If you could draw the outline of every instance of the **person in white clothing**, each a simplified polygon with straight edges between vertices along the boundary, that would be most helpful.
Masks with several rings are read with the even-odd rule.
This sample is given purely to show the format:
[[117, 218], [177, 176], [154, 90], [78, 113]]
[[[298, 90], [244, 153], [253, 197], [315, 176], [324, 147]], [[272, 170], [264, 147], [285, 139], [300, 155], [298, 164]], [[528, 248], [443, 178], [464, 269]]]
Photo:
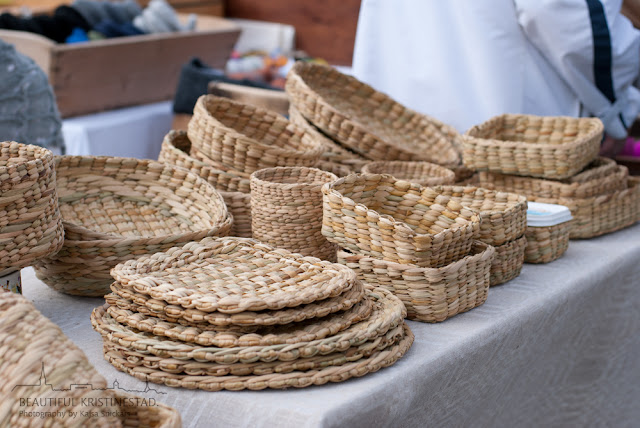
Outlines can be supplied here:
[[362, 0], [353, 59], [353, 72], [356, 77], [391, 96], [411, 108], [450, 124], [461, 132], [494, 116], [505, 113], [517, 113], [543, 115], [597, 116], [604, 122], [606, 135], [617, 140], [626, 137], [628, 129], [640, 112], [640, 90], [635, 86], [640, 70], [640, 33], [620, 12], [622, 0]]

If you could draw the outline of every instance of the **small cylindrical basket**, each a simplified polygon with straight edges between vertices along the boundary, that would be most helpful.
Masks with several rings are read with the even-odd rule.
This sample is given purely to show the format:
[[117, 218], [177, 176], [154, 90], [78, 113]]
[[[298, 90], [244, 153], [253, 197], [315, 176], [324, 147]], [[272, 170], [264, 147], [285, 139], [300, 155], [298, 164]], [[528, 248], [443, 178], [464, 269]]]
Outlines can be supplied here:
[[188, 134], [193, 147], [200, 155], [234, 170], [250, 174], [260, 169], [281, 166], [314, 166], [324, 150], [321, 143], [306, 133], [300, 128], [283, 117], [274, 112], [249, 105], [210, 95], [203, 95], [198, 100], [194, 109], [194, 114], [188, 126]]
[[400, 264], [350, 253], [342, 250], [338, 252], [338, 261], [355, 271], [359, 279], [367, 284], [384, 287], [398, 297], [406, 306], [408, 319], [427, 322], [439, 322], [474, 308], [485, 302], [490, 284], [490, 271], [495, 250], [492, 246], [476, 241], [469, 255], [455, 262], [441, 268], [421, 268], [414, 265]]
[[572, 222], [570, 221], [551, 226], [545, 227], [527, 227], [526, 234], [528, 244], [525, 253], [525, 263], [549, 263], [561, 257], [567, 250], [569, 243]]
[[424, 186], [430, 186], [448, 184], [453, 184], [455, 180], [455, 173], [451, 170], [441, 166], [428, 162], [406, 161], [377, 161], [366, 164], [362, 169], [362, 173], [385, 174], [389, 174], [400, 180], [406, 180]]
[[322, 221], [323, 211], [321, 186], [337, 179], [334, 174], [314, 168], [300, 167], [280, 167], [266, 169], [253, 173], [251, 177], [251, 213], [253, 237], [268, 244], [301, 254], [331, 261], [335, 260], [335, 247], [322, 234]]
[[26, 145], [15, 142], [7, 141], [0, 143], [0, 276], [4, 276], [23, 267], [31, 265], [34, 261], [55, 253], [61, 248], [63, 241], [63, 229], [62, 220], [59, 210], [55, 183], [56, 177], [52, 152], [44, 148], [33, 145]]
[[357, 254], [403, 264], [415, 264], [421, 267], [440, 267], [462, 258], [468, 254], [480, 228], [479, 214], [449, 197], [435, 193], [431, 190], [406, 181], [400, 181], [389, 175], [371, 174], [352, 174], [322, 187], [324, 210], [322, 231], [326, 238], [340, 247]]
[[496, 252], [491, 266], [490, 285], [493, 286], [505, 283], [519, 276], [525, 259], [525, 250], [527, 247], [527, 238], [523, 236], [520, 238], [495, 247]]
[[579, 172], [597, 157], [604, 128], [602, 122], [596, 118], [550, 117], [527, 115], [505, 114], [491, 119], [468, 130], [463, 137], [463, 163], [470, 169], [491, 171], [500, 173], [556, 179], [567, 179]]

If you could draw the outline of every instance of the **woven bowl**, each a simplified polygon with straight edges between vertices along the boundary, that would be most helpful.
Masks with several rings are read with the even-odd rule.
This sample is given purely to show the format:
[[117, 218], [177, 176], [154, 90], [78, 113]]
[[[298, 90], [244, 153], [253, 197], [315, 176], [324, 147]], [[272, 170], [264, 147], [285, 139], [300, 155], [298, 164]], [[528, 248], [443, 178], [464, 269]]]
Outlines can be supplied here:
[[226, 236], [230, 231], [233, 221], [220, 194], [203, 179], [185, 169], [153, 161], [125, 158], [64, 156], [56, 158], [57, 180], [60, 208], [64, 222], [66, 237], [60, 253], [33, 263], [38, 277], [54, 289], [70, 294], [101, 296], [109, 292], [110, 269], [120, 262], [145, 254], [152, 253], [210, 236]]
[[480, 218], [478, 214], [446, 196], [434, 194], [431, 190], [409, 182], [395, 180], [391, 175], [367, 174], [353, 174], [322, 186], [324, 208], [322, 233], [332, 242], [356, 254], [404, 264], [415, 264], [421, 267], [438, 267], [446, 265], [467, 255], [480, 228]]
[[465, 312], [478, 306], [485, 302], [490, 284], [489, 277], [495, 248], [477, 241], [468, 256], [446, 266], [438, 268], [421, 268], [414, 265], [400, 264], [354, 254], [342, 250], [338, 252], [338, 261], [355, 271], [360, 280], [370, 285], [383, 287], [390, 291], [404, 303], [407, 310], [407, 317], [412, 320], [428, 322], [440, 322], [460, 313]]
[[378, 161], [371, 162], [363, 166], [362, 173], [385, 174], [389, 174], [399, 180], [403, 180], [418, 184], [422, 186], [430, 186], [446, 184], [453, 184], [455, 180], [455, 173], [451, 170], [435, 164], [427, 162], [397, 161]]
[[579, 172], [597, 157], [604, 129], [602, 122], [595, 118], [551, 117], [505, 114], [491, 119], [468, 130], [463, 137], [463, 162], [468, 168], [476, 170], [486, 170], [500, 173], [556, 179], [567, 179]]
[[297, 62], [288, 75], [285, 88], [292, 104], [307, 120], [342, 146], [371, 160], [424, 160], [444, 165], [459, 164], [459, 154], [456, 148], [460, 136], [450, 127], [434, 119], [416, 112], [405, 107], [386, 95], [350, 76], [345, 75], [331, 67], [311, 63]]
[[249, 105], [210, 95], [204, 95], [199, 98], [194, 109], [194, 114], [188, 126], [188, 134], [194, 150], [205, 157], [235, 170], [250, 174], [260, 169], [279, 166], [314, 166], [324, 150], [320, 142], [283, 117], [274, 112]]
[[569, 243], [572, 222], [570, 222], [561, 223], [557, 225], [546, 227], [527, 227], [526, 236], [528, 244], [525, 253], [525, 263], [549, 263], [561, 257], [567, 250]]
[[55, 253], [61, 248], [63, 241], [63, 228], [57, 200], [53, 154], [48, 150], [38, 146], [21, 144], [7, 141], [0, 143], [0, 222], [0, 277], [32, 264], [36, 260]]
[[491, 266], [490, 285], [495, 286], [505, 283], [519, 276], [525, 259], [525, 253], [528, 243], [527, 239], [524, 235], [517, 239], [495, 247], [496, 252]]
[[260, 170], [251, 175], [251, 213], [253, 238], [271, 245], [308, 256], [313, 256], [324, 260], [335, 261], [335, 246], [322, 235], [323, 202], [321, 188], [324, 184], [338, 180], [334, 174], [314, 168], [298, 167], [281, 167]]

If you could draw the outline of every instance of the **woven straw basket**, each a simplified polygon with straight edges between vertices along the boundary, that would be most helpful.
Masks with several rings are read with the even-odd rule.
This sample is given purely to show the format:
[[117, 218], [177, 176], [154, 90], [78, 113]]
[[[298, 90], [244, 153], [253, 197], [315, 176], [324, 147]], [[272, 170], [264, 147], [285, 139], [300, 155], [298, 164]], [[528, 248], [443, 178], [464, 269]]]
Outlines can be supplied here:
[[233, 225], [229, 234], [234, 236], [251, 238], [250, 182], [249, 178], [239, 177], [224, 171], [218, 170], [205, 163], [190, 156], [191, 143], [185, 131], [170, 131], [164, 138], [159, 157], [159, 161], [185, 168], [197, 174], [219, 190], [229, 211], [233, 216]]
[[499, 285], [507, 282], [519, 276], [525, 259], [525, 250], [528, 244], [527, 238], [523, 236], [520, 238], [495, 247], [496, 252], [491, 266], [490, 283], [491, 286]]
[[308, 256], [314, 256], [324, 260], [335, 261], [335, 246], [322, 235], [323, 208], [321, 187], [326, 183], [334, 182], [337, 178], [334, 174], [314, 168], [298, 167], [280, 167], [260, 170], [251, 175], [251, 212], [253, 237], [268, 244]]
[[570, 221], [547, 227], [528, 227], [526, 232], [527, 242], [527, 247], [525, 253], [525, 263], [548, 263], [561, 257], [567, 250], [569, 243], [572, 222]]
[[[0, 348], [3, 352], [2, 379], [0, 383], [0, 399], [3, 405], [0, 411], [0, 425], [15, 427], [29, 426], [102, 427], [109, 428], [143, 426], [169, 428], [177, 428], [181, 426], [180, 416], [176, 410], [160, 404], [156, 406], [137, 406], [136, 397], [112, 388], [88, 361], [83, 352], [54, 324], [45, 317], [25, 298], [19, 295], [0, 291]], [[53, 412], [47, 419], [19, 415], [24, 410], [32, 410], [40, 412]], [[19, 402], [27, 398], [39, 401], [35, 408], [27, 408]], [[73, 384], [91, 386], [87, 388], [72, 388]], [[80, 405], [82, 410], [72, 417], [70, 411], [77, 412]]]
[[599, 157], [591, 163], [582, 171], [565, 180], [567, 183], [583, 183], [598, 180], [607, 179], [609, 176], [614, 175], [619, 171], [618, 164], [612, 159], [603, 157]]
[[394, 263], [360, 255], [352, 254], [342, 250], [338, 252], [338, 261], [355, 271], [360, 280], [371, 285], [383, 287], [390, 291], [404, 303], [407, 310], [407, 318], [414, 320], [428, 322], [440, 322], [460, 313], [465, 312], [482, 304], [486, 300], [489, 287], [489, 276], [495, 249], [483, 243], [475, 242], [471, 254], [453, 263], [441, 268], [421, 268], [417, 266]]
[[353, 253], [403, 264], [415, 264], [421, 267], [438, 267], [446, 265], [467, 255], [480, 228], [480, 218], [478, 214], [446, 196], [435, 194], [427, 188], [405, 181], [395, 180], [391, 175], [367, 174], [352, 174], [322, 187], [324, 209], [322, 233], [331, 241]]
[[579, 172], [597, 157], [604, 128], [602, 122], [595, 118], [551, 117], [505, 114], [491, 119], [468, 130], [463, 137], [464, 144], [463, 159], [464, 164], [471, 169], [484, 170], [509, 174], [557, 179], [564, 179], [572, 176]]
[[399, 180], [409, 181], [424, 186], [430, 186], [446, 184], [453, 184], [455, 180], [455, 173], [451, 170], [435, 164], [427, 162], [395, 161], [377, 161], [366, 164], [362, 169], [362, 173], [385, 174], [389, 174]]
[[33, 145], [25, 145], [14, 142], [1, 142], [0, 147], [0, 209], [2, 214], [0, 218], [0, 276], [4, 276], [23, 267], [31, 265], [33, 261], [55, 253], [61, 248], [63, 240], [63, 228], [57, 200], [53, 154], [49, 150]]
[[373, 160], [424, 160], [446, 165], [454, 165], [459, 163], [459, 154], [456, 148], [457, 142], [451, 142], [460, 137], [452, 128], [432, 118], [420, 114], [403, 106], [391, 98], [354, 78], [343, 74], [331, 67], [310, 63], [298, 62], [288, 74], [285, 88], [292, 104], [307, 120], [342, 146]]
[[118, 263], [145, 254], [152, 253], [210, 236], [226, 236], [230, 231], [233, 221], [220, 194], [203, 179], [185, 169], [157, 162], [125, 158], [65, 156], [56, 158], [57, 182], [61, 212], [64, 220], [66, 238], [60, 252], [54, 256], [39, 260], [34, 264], [38, 278], [56, 290], [71, 294], [91, 296], [101, 296], [109, 292], [110, 269]]
[[194, 109], [194, 114], [188, 126], [188, 134], [194, 149], [200, 154], [211, 160], [238, 171], [250, 174], [260, 169], [279, 166], [314, 166], [324, 150], [321, 144], [301, 129], [276, 113], [249, 105], [210, 95], [205, 95], [199, 98]]

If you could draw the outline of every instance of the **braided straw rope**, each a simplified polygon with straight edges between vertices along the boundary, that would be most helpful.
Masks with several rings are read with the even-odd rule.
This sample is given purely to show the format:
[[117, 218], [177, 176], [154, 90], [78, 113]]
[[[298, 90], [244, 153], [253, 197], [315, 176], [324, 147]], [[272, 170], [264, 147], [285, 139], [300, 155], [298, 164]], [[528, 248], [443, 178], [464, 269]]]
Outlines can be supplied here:
[[4, 276], [23, 267], [31, 265], [33, 261], [55, 253], [61, 248], [63, 241], [63, 228], [56, 195], [53, 154], [49, 150], [33, 145], [25, 145], [14, 142], [5, 141], [0, 143], [0, 209], [2, 213], [0, 220], [0, 276]]
[[298, 167], [280, 167], [260, 170], [251, 175], [251, 212], [253, 237], [272, 246], [282, 248], [307, 256], [313, 256], [324, 260], [335, 261], [335, 246], [322, 235], [322, 222], [323, 210], [321, 186], [338, 179], [334, 174], [314, 168]]
[[482, 188], [465, 186], [438, 186], [425, 190], [424, 194], [432, 194], [429, 198], [434, 198], [438, 195], [443, 195], [451, 198], [462, 205], [478, 212], [481, 220], [479, 231], [476, 239], [494, 246], [498, 246], [515, 240], [525, 233], [527, 221], [527, 201], [525, 197], [514, 193], [498, 192]]
[[556, 179], [564, 179], [572, 176], [579, 172], [597, 157], [604, 128], [602, 122], [596, 118], [583, 118], [505, 114], [491, 119], [468, 130], [463, 137], [463, 162], [468, 168], [476, 170], [486, 170], [500, 173]]
[[424, 186], [430, 186], [446, 184], [453, 184], [455, 180], [455, 173], [451, 170], [435, 164], [427, 162], [397, 161], [378, 161], [371, 162], [363, 166], [362, 173], [385, 174], [391, 175], [398, 180], [403, 180], [412, 182]]
[[399, 181], [388, 175], [368, 174], [352, 174], [322, 187], [324, 210], [322, 233], [332, 242], [354, 253], [403, 264], [415, 264], [421, 267], [437, 267], [446, 265], [467, 255], [480, 228], [480, 218], [478, 214], [446, 196], [436, 195], [430, 189], [404, 181]]
[[478, 306], [485, 302], [490, 284], [490, 270], [495, 252], [494, 248], [476, 240], [471, 254], [442, 268], [421, 268], [414, 265], [400, 264], [349, 253], [342, 250], [338, 252], [338, 261], [344, 264], [355, 271], [359, 279], [370, 285], [384, 288], [400, 299], [405, 304], [408, 319], [427, 322], [440, 322], [460, 313], [465, 312]]
[[323, 151], [322, 144], [277, 113], [257, 107], [210, 95], [203, 95], [198, 100], [194, 108], [194, 114], [188, 126], [188, 134], [194, 149], [207, 158], [233, 169], [249, 174], [260, 169], [279, 166], [314, 166]]
[[561, 257], [567, 250], [569, 243], [572, 222], [561, 223], [557, 225], [546, 227], [527, 227], [526, 233], [527, 243], [527, 247], [525, 253], [525, 263], [548, 263]]
[[430, 117], [418, 113], [403, 106], [388, 96], [359, 81], [353, 77], [342, 74], [332, 67], [309, 63], [297, 62], [288, 75], [285, 88], [292, 104], [308, 121], [345, 147], [372, 160], [422, 160], [447, 165], [455, 165], [459, 163], [459, 154], [455, 147], [462, 143], [453, 142], [461, 137], [452, 128]]
[[153, 253], [210, 236], [223, 236], [229, 234], [233, 221], [220, 194], [204, 180], [185, 169], [153, 161], [124, 158], [66, 156], [56, 158], [57, 182], [61, 212], [63, 216], [66, 236], [62, 249], [56, 255], [35, 261], [36, 275], [52, 288], [69, 294], [101, 296], [109, 292], [110, 269], [121, 262], [143, 254]]
[[490, 286], [500, 285], [515, 278], [520, 274], [525, 258], [525, 250], [528, 244], [527, 238], [524, 235], [518, 239], [495, 247], [495, 255], [491, 266], [490, 275]]

